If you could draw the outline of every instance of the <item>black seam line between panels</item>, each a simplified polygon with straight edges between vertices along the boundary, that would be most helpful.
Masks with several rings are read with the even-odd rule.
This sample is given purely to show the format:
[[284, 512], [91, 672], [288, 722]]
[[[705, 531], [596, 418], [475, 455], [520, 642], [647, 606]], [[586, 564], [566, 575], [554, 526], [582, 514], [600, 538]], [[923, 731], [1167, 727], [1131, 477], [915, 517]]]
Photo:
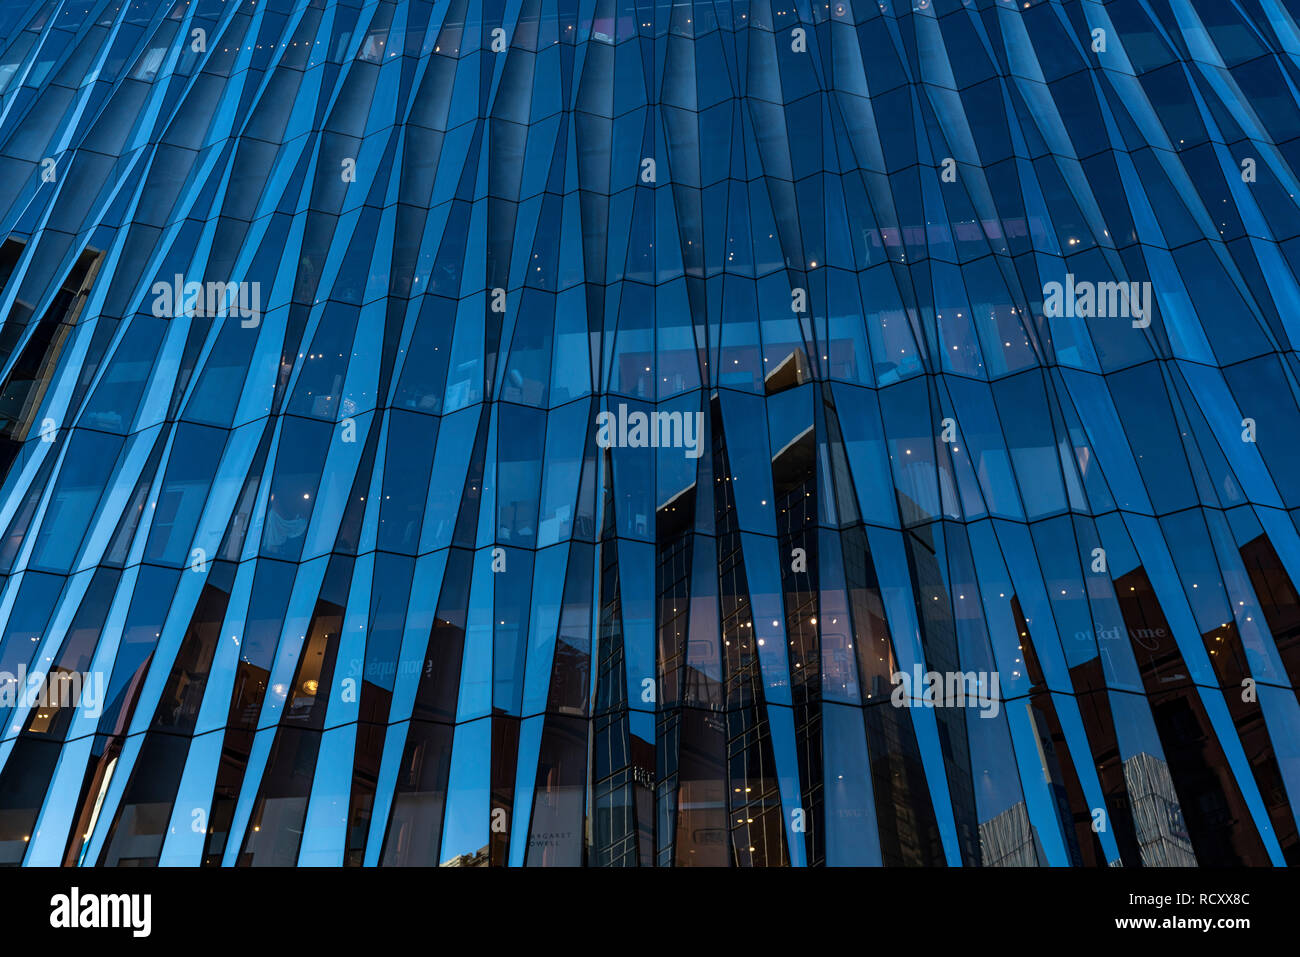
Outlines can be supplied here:
[[[1244, 502], [1240, 505], [1225, 507], [1195, 504], [1166, 512], [1148, 513], [1119, 508], [1097, 513], [1059, 511], [1030, 520], [1013, 517], [987, 514], [972, 518], [940, 516], [898, 527], [862, 521], [837, 526], [809, 523], [806, 528], [829, 532], [840, 532], [870, 529], [905, 534], [936, 525], [970, 526], [986, 523], [999, 523], [1020, 526], [1026, 529], [1068, 517], [1092, 521], [1113, 516], [1160, 520], [1179, 515], [1203, 511], [1225, 514], [1245, 507], [1287, 513], [1297, 509]], [[518, 545], [497, 541], [471, 545], [448, 544], [425, 552], [399, 552], [378, 548], [357, 552], [329, 550], [303, 558], [285, 558], [263, 554], [258, 550], [248, 557], [225, 559], [210, 556], [208, 563], [220, 561], [237, 567], [259, 561], [299, 567], [330, 557], [340, 557], [360, 560], [369, 556], [389, 556], [416, 562], [437, 554], [454, 550], [474, 554], [500, 548], [537, 555], [559, 547], [577, 544], [590, 546], [607, 544], [614, 541], [654, 545], [655, 538], [617, 534], [608, 538], [564, 538], [546, 546]], [[10, 571], [5, 577], [11, 577], [21, 572], [69, 579], [94, 568], [109, 567], [126, 572], [134, 569], [151, 568], [167, 571], [196, 574], [187, 561], [174, 566], [143, 559], [139, 562], [107, 565], [97, 564], [84, 569], [73, 567], [67, 570], [31, 565]], [[738, 532], [749, 537], [779, 542], [782, 535], [740, 528]], [[696, 538], [715, 541], [727, 536], [691, 531]], [[1087, 578], [1080, 565], [1079, 582]], [[1107, 574], [1107, 580], [1114, 584], [1116, 580]]]
[[[590, 709], [582, 714], [556, 710], [546, 710], [525, 714], [493, 713], [480, 715], [460, 721], [409, 717], [385, 723], [357, 719], [316, 729], [299, 722], [278, 720], [252, 729], [226, 724], [188, 734], [180, 733], [164, 728], [149, 728], [123, 733], [96, 731], [75, 737], [50, 738], [26, 731], [0, 740], [2, 744], [24, 737], [53, 744], [65, 744], [96, 737], [102, 737], [123, 741], [151, 734], [193, 740], [212, 734], [235, 730], [251, 734], [258, 734], [281, 728], [320, 734], [351, 726], [392, 729], [411, 724], [436, 725], [448, 728], [458, 728], [483, 720], [503, 719], [520, 722], [540, 717], [570, 718], [589, 722], [601, 716], [634, 713], [659, 716], [688, 711], [703, 714], [742, 714], [753, 709], [753, 705], [713, 708], [684, 703], [653, 710], [630, 707]], [[1149, 698], [1145, 691], [1106, 685], [1080, 692], [1046, 687], [1029, 693], [991, 699], [1004, 706], [1023, 701], [1032, 701], [1049, 695], [1069, 697], [1078, 700], [1098, 695], [1126, 694], [1141, 699]], [[835, 700], [824, 696], [810, 696], [807, 704], [831, 705], [863, 711], [881, 707], [893, 707], [901, 711], [979, 710], [975, 709], [893, 705], [883, 692], [879, 701], [865, 704]], [[1243, 687], [1237, 683], [1220, 686], [1196, 683], [1189, 680], [1170, 684], [1169, 690], [1228, 691], [1239, 692]], [[795, 714], [802, 705], [776, 703], [765, 697], [762, 707], [783, 709]], [[1297, 687], [1277, 684], [1253, 678], [1257, 687], [1265, 687], [1282, 691], [1300, 691]], [[923, 700], [913, 695], [910, 700]]]
[[[727, 386], [697, 385], [657, 398], [610, 390], [591, 390], [554, 405], [538, 406], [495, 397], [484, 397], [448, 411], [436, 413], [386, 402], [358, 407], [346, 416], [330, 418], [307, 415], [294, 411], [268, 412], [235, 424], [233, 410], [230, 423], [192, 418], [185, 414], [165, 417], [134, 431], [123, 432], [100, 428], [75, 421], [83, 413], [80, 408], [73, 414], [73, 423], [62, 422], [52, 433], [86, 432], [126, 439], [135, 438], [167, 425], [187, 424], [230, 431], [275, 419], [340, 426], [345, 419], [392, 412], [399, 412], [437, 420], [471, 410], [501, 405], [549, 415], [585, 403], [597, 402], [596, 411], [611, 398], [631, 401], [647, 407], [658, 407], [666, 404], [688, 406], [690, 396], [711, 397], [724, 392], [740, 397], [770, 399], [762, 390], [745, 390]], [[1181, 357], [1153, 354], [1136, 361], [1101, 371], [1044, 360], [997, 376], [980, 377], [947, 370], [936, 371], [924, 370], [905, 376], [885, 385], [871, 385], [836, 377], [818, 377], [782, 392], [796, 392], [805, 386], [838, 385], [847, 389], [868, 391], [878, 396], [919, 380], [932, 380], [936, 386], [947, 378], [992, 385], [1037, 372], [1053, 386], [1053, 394], [1061, 401], [1074, 405], [1069, 387], [1062, 388], [1056, 377], [1043, 374], [1048, 370], [1059, 370], [1105, 382], [1113, 376], [1150, 365], [1163, 367], [1184, 365], [1217, 370], [1249, 365], [1272, 356], [1280, 358], [1299, 355], [1295, 350], [1267, 350], [1221, 366], [1212, 365]], [[281, 404], [292, 400], [296, 392], [285, 387]], [[24, 444], [39, 442], [39, 435], [30, 435]], [[748, 343], [743, 348], [760, 349], [761, 343]], [[707, 347], [710, 355], [717, 352], [710, 343]], [[744, 371], [758, 373], [761, 366]], [[922, 345], [917, 355], [925, 355]], [[1086, 430], [1085, 424], [1079, 420], [1078, 425]], [[1233, 431], [1241, 427], [1233, 423]], [[93, 394], [93, 382], [88, 391]]]

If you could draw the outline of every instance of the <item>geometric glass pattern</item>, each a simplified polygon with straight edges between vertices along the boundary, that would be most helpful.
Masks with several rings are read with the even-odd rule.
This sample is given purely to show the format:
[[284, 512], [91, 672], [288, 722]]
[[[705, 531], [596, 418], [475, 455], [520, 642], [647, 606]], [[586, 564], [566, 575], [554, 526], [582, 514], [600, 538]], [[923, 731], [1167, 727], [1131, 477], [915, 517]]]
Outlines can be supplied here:
[[695, 0], [3, 0], [0, 10], [0, 863], [12, 865], [1007, 866], [1283, 865], [1300, 859], [1300, 0]]

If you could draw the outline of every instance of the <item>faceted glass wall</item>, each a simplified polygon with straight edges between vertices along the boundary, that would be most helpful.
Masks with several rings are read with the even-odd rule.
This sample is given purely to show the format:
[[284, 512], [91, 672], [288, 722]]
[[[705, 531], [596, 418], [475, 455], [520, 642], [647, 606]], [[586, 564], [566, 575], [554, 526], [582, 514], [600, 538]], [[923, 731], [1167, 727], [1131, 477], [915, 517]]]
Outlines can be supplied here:
[[1014, 866], [1276, 865], [1300, 861], [1300, 445], [1300, 2], [1296, 0], [509, 0], [6, 0], [0, 3], [0, 863], [17, 865]]

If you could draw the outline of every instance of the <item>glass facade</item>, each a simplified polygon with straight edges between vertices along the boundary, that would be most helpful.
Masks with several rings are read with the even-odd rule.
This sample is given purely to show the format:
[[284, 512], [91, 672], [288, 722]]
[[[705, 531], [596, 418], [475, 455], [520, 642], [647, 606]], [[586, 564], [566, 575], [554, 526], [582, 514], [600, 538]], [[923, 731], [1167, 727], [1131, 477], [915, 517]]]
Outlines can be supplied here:
[[484, 0], [2, 0], [0, 31], [0, 865], [1031, 866], [1279, 865], [1300, 862], [1300, 360], [1300, 0]]

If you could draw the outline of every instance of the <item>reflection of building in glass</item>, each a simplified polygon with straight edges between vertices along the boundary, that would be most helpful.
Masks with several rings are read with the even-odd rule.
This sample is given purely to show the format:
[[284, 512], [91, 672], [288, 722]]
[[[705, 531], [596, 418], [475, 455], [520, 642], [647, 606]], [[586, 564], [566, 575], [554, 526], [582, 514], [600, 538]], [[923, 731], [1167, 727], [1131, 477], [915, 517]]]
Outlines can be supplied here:
[[488, 846], [484, 846], [478, 852], [462, 854], [442, 863], [442, 867], [475, 867], [488, 866], [489, 862]]
[[1124, 761], [1124, 772], [1128, 785], [1144, 866], [1169, 867], [1197, 866], [1197, 860], [1187, 831], [1179, 801], [1165, 763], [1149, 754], [1141, 753]]
[[982, 865], [988, 867], [1013, 867], [1046, 866], [1047, 862], [1039, 846], [1024, 802], [1019, 802], [994, 817], [981, 823], [979, 828]]
[[[1300, 772], [1274, 745], [1300, 738], [1300, 532], [1300, 388], [1297, 384], [1300, 207], [1288, 20], [1231, 4], [1107, 4], [1108, 49], [1095, 53], [1085, 21], [1060, 4], [624, 4], [341, 3], [335, 0], [0, 5], [0, 670], [102, 676], [103, 713], [0, 703], [0, 865], [408, 866], [1265, 865], [1300, 863]], [[891, 675], [909, 667], [999, 675], [1004, 708], [988, 720], [965, 708], [894, 708]], [[1125, 283], [1151, 284], [1149, 326], [1100, 308]], [[223, 315], [185, 303], [189, 289], [232, 289], [257, 315]], [[1095, 309], [1045, 317], [1044, 289], [1099, 290]], [[599, 414], [622, 408], [615, 435], [599, 441]], [[176, 42], [203, 29], [205, 50]]]

